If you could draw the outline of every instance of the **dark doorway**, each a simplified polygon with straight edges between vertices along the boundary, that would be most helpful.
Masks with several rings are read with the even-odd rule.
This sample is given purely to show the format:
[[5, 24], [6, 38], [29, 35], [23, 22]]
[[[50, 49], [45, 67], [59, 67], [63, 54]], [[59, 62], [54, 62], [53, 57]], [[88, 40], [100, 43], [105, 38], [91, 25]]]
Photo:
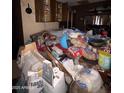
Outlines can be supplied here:
[[23, 33], [22, 24], [21, 9], [20, 0], [12, 0], [12, 58], [13, 60], [17, 58], [17, 54], [20, 46], [24, 45]]

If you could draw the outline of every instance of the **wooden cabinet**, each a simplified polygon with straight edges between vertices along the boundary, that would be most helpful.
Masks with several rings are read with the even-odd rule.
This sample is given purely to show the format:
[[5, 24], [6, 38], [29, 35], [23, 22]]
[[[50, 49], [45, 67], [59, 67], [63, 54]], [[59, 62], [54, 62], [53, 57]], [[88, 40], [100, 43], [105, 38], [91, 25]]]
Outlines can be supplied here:
[[62, 21], [67, 21], [68, 11], [69, 11], [68, 6], [68, 4], [67, 3], [63, 3], [62, 8]]
[[50, 4], [51, 12], [50, 10], [51, 16], [51, 22], [55, 22], [56, 20], [56, 0], [50, 0], [51, 3]]
[[63, 21], [67, 21], [68, 11], [68, 4], [67, 3], [63, 3], [57, 2], [56, 7], [56, 20], [60, 22]]
[[35, 16], [36, 22], [42, 22], [43, 20], [42, 21], [43, 11], [43, 7], [42, 2], [43, 4], [42, 0], [35, 0]]
[[35, 15], [36, 21], [37, 22], [46, 22], [55, 21], [55, 0], [35, 0], [35, 13], [36, 17]]
[[36, 17], [35, 15], [36, 21], [37, 22], [56, 22], [54, 21], [58, 22], [65, 21], [67, 20], [68, 10], [68, 4], [66, 3], [62, 3], [58, 2], [55, 0], [35, 0], [35, 13]]
[[58, 2], [56, 2], [56, 21], [60, 22], [61, 20], [62, 22], [62, 3]]

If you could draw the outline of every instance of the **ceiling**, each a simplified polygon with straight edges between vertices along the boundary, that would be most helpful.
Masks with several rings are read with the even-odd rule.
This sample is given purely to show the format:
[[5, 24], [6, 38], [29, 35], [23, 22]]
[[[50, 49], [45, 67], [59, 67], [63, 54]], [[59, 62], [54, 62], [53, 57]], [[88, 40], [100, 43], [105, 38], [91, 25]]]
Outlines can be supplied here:
[[83, 2], [93, 3], [98, 2], [105, 1], [107, 0], [57, 0], [57, 1], [65, 3], [66, 1], [70, 6], [75, 5], [81, 4], [80, 3], [80, 2], [84, 3]]

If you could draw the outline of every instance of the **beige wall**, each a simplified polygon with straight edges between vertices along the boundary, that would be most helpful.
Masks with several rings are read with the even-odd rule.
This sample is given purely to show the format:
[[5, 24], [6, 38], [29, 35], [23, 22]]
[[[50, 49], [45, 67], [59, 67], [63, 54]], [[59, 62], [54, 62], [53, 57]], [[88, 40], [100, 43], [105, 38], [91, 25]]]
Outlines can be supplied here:
[[[46, 30], [53, 29], [58, 29], [59, 25], [59, 23], [57, 22], [53, 22], [45, 23], [46, 26], [44, 28], [44, 23], [38, 22], [40, 23], [36, 22], [35, 21], [35, 7], [34, 0], [21, 0], [21, 6], [22, 18], [22, 22], [23, 26], [22, 24], [23, 28], [24, 40], [25, 43], [28, 39], [29, 40], [31, 34], [39, 32], [44, 30], [45, 28]], [[32, 14], [27, 14], [25, 11], [25, 10], [28, 6], [28, 2], [29, 3], [31, 8], [32, 8]]]

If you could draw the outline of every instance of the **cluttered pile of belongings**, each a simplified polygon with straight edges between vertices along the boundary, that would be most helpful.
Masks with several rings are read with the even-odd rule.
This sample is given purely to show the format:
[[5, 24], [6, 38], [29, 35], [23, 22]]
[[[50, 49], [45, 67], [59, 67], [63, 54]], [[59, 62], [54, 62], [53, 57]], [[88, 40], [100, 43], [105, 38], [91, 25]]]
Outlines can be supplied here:
[[[79, 30], [77, 29], [63, 29], [65, 30], [57, 31], [47, 31], [43, 32], [39, 39], [38, 39], [36, 43], [39, 51], [43, 51], [44, 47], [48, 49], [51, 54], [66, 70], [72, 77], [74, 81], [77, 81], [78, 85], [81, 86], [82, 86], [82, 82], [83, 83], [85, 87], [89, 88], [89, 92], [93, 91], [95, 92], [99, 90], [99, 89], [102, 84], [102, 82], [101, 77], [96, 69], [97, 69], [99, 65], [99, 69], [106, 70], [110, 70], [111, 68], [111, 40], [109, 37], [101, 35], [93, 35], [93, 34], [92, 30], [88, 31], [87, 33]], [[94, 70], [94, 65], [92, 68], [84, 67], [79, 61], [82, 57], [87, 60], [88, 60], [89, 63], [97, 62], [97, 65]], [[97, 88], [96, 91], [94, 91], [92, 84], [93, 86], [96, 80], [97, 82], [98, 80], [98, 86], [96, 83]], [[82, 74], [85, 77], [84, 72], [85, 73], [86, 72], [88, 76], [86, 76], [87, 78], [82, 78]], [[92, 83], [86, 84], [87, 80], [88, 80], [92, 81]], [[96, 75], [94, 79], [92, 75]], [[79, 73], [83, 71], [84, 73]], [[91, 77], [89, 76], [91, 75]], [[79, 77], [80, 75], [80, 79]], [[97, 87], [99, 86], [99, 88]], [[86, 69], [83, 69], [84, 68]], [[90, 72], [87, 72], [88, 71]], [[93, 81], [92, 80], [93, 78]]]
[[[39, 35], [36, 41], [36, 46], [37, 50], [35, 51], [29, 51], [25, 53], [21, 52], [21, 61], [18, 63], [20, 68], [22, 69], [22, 75], [24, 80], [28, 81], [28, 85], [37, 87], [35, 85], [40, 84], [38, 83], [32, 84], [33, 80], [42, 80], [43, 84], [39, 85], [44, 87], [40, 88], [40, 92], [36, 92], [35, 90], [37, 88], [29, 88], [34, 90], [28, 90], [30, 91], [34, 91], [37, 93], [66, 93], [67, 89], [66, 84], [66, 82], [69, 84], [72, 83], [67, 81], [69, 81], [64, 74], [65, 74], [65, 70], [72, 76], [72, 81], [76, 81], [77, 85], [81, 88], [88, 91], [85, 93], [100, 93], [98, 92], [103, 85], [103, 81], [96, 66], [94, 69], [94, 66], [90, 68], [87, 66], [80, 63], [80, 58], [86, 59], [89, 63], [97, 62], [97, 67], [98, 65], [100, 69], [106, 70], [110, 70], [111, 68], [111, 40], [109, 37], [100, 35], [93, 35], [91, 30], [86, 33], [81, 31], [77, 29], [73, 30], [74, 29], [65, 29], [61, 31], [47, 31], [43, 32], [40, 36]], [[47, 60], [48, 56], [44, 57], [40, 54], [47, 52], [45, 51], [49, 51], [50, 55], [50, 56], [54, 57], [54, 61], [52, 58], [51, 60]], [[60, 84], [60, 86], [56, 85], [59, 83], [55, 83], [58, 78], [58, 82], [64, 82]], [[52, 63], [57, 64], [56, 67], [52, 67]], [[56, 73], [56, 69], [57, 70], [59, 74], [56, 76], [54, 72], [55, 71]], [[29, 92], [30, 93], [34, 93], [34, 92]], [[47, 75], [43, 74], [46, 73]], [[48, 72], [48, 73], [45, 72], [49, 71]], [[59, 62], [59, 67], [58, 65]], [[64, 71], [63, 68], [65, 69]]]
[[17, 93], [66, 93], [67, 89], [67, 86], [64, 79], [64, 73], [61, 71], [60, 71], [58, 67], [53, 67], [51, 62], [43, 57], [38, 51], [35, 43], [32, 43], [24, 46], [26, 47], [22, 49], [21, 50], [18, 55], [19, 55], [17, 63], [19, 68], [21, 69], [21, 77], [17, 84], [17, 86], [19, 86], [18, 90], [17, 88]]
[[[99, 60], [100, 61], [99, 64], [103, 64], [101, 66], [106, 69], [110, 69], [111, 50], [111, 39], [109, 37], [100, 35], [95, 35], [91, 34], [94, 32], [90, 31], [89, 31], [86, 33], [77, 29], [74, 30], [70, 29], [65, 29], [61, 31], [52, 31], [48, 32], [48, 31], [43, 33], [41, 37], [42, 38], [39, 38], [37, 42], [38, 50], [42, 49], [40, 50], [42, 51], [44, 44], [49, 48], [51, 52], [54, 56], [56, 59], [61, 60], [66, 56], [70, 57], [74, 59], [76, 59], [80, 57], [86, 58], [87, 59], [93, 61]], [[103, 60], [109, 61], [107, 62], [103, 62]], [[104, 66], [108, 66], [109, 67], [104, 67]]]

